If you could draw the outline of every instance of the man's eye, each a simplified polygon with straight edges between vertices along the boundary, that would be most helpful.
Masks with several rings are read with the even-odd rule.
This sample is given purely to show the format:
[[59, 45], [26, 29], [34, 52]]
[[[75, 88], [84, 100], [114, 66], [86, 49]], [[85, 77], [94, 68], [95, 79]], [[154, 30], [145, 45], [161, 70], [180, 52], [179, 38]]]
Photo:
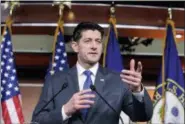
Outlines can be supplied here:
[[86, 43], [90, 42], [90, 40], [85, 40], [85, 44]]
[[100, 44], [101, 43], [103, 42], [100, 40], [96, 40], [96, 42]]

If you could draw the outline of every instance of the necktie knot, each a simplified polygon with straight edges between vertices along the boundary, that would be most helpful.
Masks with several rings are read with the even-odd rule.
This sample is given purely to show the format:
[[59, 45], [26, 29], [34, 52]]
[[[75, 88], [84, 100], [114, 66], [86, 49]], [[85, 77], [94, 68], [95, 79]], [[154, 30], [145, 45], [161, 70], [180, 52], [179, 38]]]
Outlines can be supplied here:
[[86, 70], [85, 72], [84, 70], [84, 74], [88, 77], [90, 77], [92, 73], [90, 70]]

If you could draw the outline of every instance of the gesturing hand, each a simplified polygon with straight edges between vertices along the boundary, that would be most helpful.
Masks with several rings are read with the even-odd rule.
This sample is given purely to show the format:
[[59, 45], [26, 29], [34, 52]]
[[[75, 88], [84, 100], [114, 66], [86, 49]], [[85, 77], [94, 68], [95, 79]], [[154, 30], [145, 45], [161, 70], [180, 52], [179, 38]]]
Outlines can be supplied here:
[[131, 90], [134, 92], [134, 91], [137, 92], [141, 91], [142, 86], [141, 88], [142, 74], [142, 66], [141, 62], [138, 62], [136, 71], [135, 68], [135, 61], [133, 58], [130, 62], [130, 70], [122, 70], [121, 74], [120, 74], [122, 81], [128, 84], [129, 84]]
[[83, 90], [78, 92], [74, 94], [70, 100], [64, 105], [64, 113], [65, 111], [66, 115], [70, 116], [71, 115], [77, 111], [81, 109], [88, 108], [92, 107], [90, 106], [94, 104], [94, 101], [91, 99], [96, 97], [95, 96], [90, 89], [86, 89], [88, 90]]

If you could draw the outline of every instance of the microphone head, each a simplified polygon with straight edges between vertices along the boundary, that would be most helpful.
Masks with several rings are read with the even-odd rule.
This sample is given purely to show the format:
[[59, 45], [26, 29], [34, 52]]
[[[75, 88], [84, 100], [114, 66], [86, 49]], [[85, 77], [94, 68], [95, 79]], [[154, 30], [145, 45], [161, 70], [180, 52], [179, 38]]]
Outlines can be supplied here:
[[95, 91], [96, 89], [96, 87], [95, 86], [91, 84], [90, 87], [91, 90]]
[[68, 83], [64, 83], [62, 87], [64, 90], [68, 85]]

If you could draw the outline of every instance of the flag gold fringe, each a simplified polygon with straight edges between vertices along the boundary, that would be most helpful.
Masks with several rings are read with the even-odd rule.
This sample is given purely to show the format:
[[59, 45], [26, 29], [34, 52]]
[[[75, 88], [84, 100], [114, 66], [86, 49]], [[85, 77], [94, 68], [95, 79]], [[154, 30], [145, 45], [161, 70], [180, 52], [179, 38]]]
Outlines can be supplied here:
[[164, 61], [165, 57], [164, 59], [165, 54], [164, 56], [166, 44], [167, 31], [168, 25], [171, 25], [173, 34], [173, 37], [176, 45], [176, 41], [177, 41], [175, 36], [176, 32], [175, 34], [175, 28], [174, 23], [171, 19], [167, 19], [166, 24], [166, 32], [163, 42], [163, 49], [162, 64], [162, 104], [163, 102], [162, 106], [161, 117], [163, 123], [164, 123], [165, 111], [165, 103], [166, 99], [165, 92], [166, 89], [165, 88], [166, 81], [165, 80], [165, 63], [164, 65], [165, 62]]
[[[106, 38], [104, 46], [103, 60], [103, 67], [105, 67], [105, 62], [107, 51], [107, 45], [109, 41], [110, 29], [110, 28], [109, 26], [108, 33], [107, 38]], [[112, 24], [113, 25], [116, 36], [117, 39], [118, 37], [118, 35], [116, 27], [116, 18], [115, 17], [111, 17], [110, 16], [109, 21], [110, 26]]]
[[63, 19], [62, 21], [62, 16], [60, 16], [58, 20], [58, 23], [56, 24], [58, 24], [55, 31], [54, 38], [53, 46], [52, 53], [52, 65], [50, 66], [52, 66], [51, 70], [53, 73], [53, 66], [55, 54], [55, 49], [58, 35], [59, 31], [59, 28], [64, 35], [63, 23], [64, 25]]
[[[3, 29], [3, 36], [5, 35], [6, 29], [8, 27], [10, 33], [12, 36], [12, 32], [11, 28], [13, 21], [11, 17], [12, 16], [8, 16], [6, 20], [6, 24]], [[3, 38], [2, 36], [2, 38], [0, 42], [2, 42]]]

